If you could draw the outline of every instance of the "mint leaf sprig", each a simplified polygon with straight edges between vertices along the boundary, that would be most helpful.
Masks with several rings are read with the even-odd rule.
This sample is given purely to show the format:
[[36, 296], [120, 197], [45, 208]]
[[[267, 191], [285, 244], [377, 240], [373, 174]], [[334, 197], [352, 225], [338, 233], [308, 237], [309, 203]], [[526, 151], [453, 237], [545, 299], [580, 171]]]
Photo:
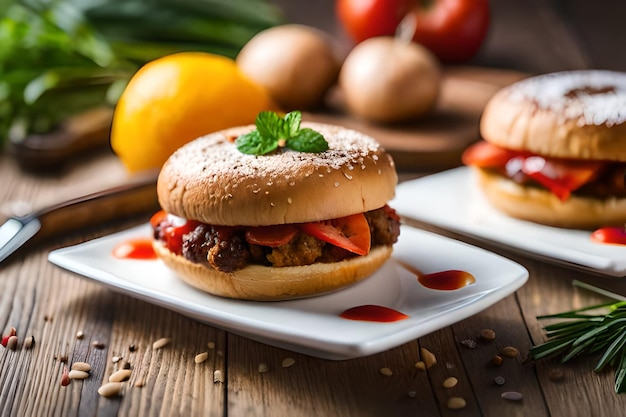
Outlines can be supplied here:
[[238, 150], [244, 154], [257, 155], [264, 155], [272, 152], [280, 148], [288, 148], [295, 151], [302, 152], [317, 153], [325, 151], [329, 148], [328, 144], [321, 133], [309, 128], [301, 128], [301, 123], [302, 119], [301, 112], [295, 111], [288, 113], [282, 119], [277, 113], [269, 111], [263, 111], [258, 114], [255, 121], [256, 129], [246, 134], [239, 136], [235, 141]]
[[[580, 356], [603, 352], [593, 371], [600, 372], [608, 366], [616, 368], [614, 389], [617, 394], [626, 393], [626, 302], [621, 301], [602, 304], [556, 314], [536, 317], [540, 319], [569, 319], [569, 321], [555, 323], [544, 327], [549, 341], [530, 348], [530, 356], [535, 360], [559, 355], [563, 355], [561, 361], [563, 363]], [[608, 309], [607, 313], [593, 314], [581, 314], [585, 312], [599, 309]]]

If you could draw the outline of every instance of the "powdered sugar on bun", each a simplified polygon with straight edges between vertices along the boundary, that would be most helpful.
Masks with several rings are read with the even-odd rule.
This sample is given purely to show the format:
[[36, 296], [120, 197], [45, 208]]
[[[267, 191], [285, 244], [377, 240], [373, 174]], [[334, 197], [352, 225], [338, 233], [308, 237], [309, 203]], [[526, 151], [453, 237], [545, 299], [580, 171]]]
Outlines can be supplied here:
[[626, 73], [601, 70], [581, 70], [551, 73], [525, 79], [498, 92], [487, 104], [483, 112], [480, 128], [482, 137], [487, 141], [506, 148], [529, 151], [541, 155], [562, 158], [626, 161]]
[[565, 119], [575, 119], [580, 126], [586, 124], [593, 125], [616, 125], [626, 122], [626, 74], [620, 72], [600, 70], [584, 70], [552, 73], [527, 79], [511, 86], [508, 92], [511, 101], [519, 101], [532, 100], [539, 108], [549, 110], [559, 114]]
[[303, 122], [302, 127], [310, 127], [322, 133], [329, 144], [329, 150], [321, 153], [298, 152], [286, 149], [279, 152], [261, 156], [242, 154], [233, 142], [239, 135], [253, 130], [254, 126], [235, 128], [205, 136], [187, 144], [174, 153], [164, 165], [159, 176], [157, 189], [161, 206], [168, 212], [181, 217], [219, 225], [247, 225], [251, 226], [315, 221], [344, 216], [380, 208], [394, 196], [397, 177], [393, 160], [374, 139], [355, 131], [336, 126]]

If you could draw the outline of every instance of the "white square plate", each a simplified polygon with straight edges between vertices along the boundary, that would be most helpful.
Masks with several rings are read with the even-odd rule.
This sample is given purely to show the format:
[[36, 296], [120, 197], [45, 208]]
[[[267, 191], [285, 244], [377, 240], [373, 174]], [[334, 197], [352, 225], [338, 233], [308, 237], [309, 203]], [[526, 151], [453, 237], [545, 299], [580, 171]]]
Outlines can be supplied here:
[[[56, 265], [99, 282], [123, 293], [154, 303], [215, 326], [265, 343], [322, 358], [337, 360], [364, 356], [380, 352], [400, 345], [475, 314], [514, 292], [526, 282], [528, 274], [525, 268], [505, 258], [466, 244], [413, 228], [402, 226], [400, 239], [395, 246], [393, 258], [371, 277], [345, 289], [313, 298], [276, 302], [256, 302], [233, 300], [209, 295], [187, 285], [176, 277], [161, 261], [117, 259], [111, 255], [115, 246], [129, 239], [150, 236], [151, 230], [148, 224], [126, 231], [51, 252], [48, 259]], [[476, 283], [454, 291], [438, 291], [423, 287], [417, 280], [415, 275], [401, 265], [406, 264], [425, 273], [456, 269], [469, 272], [475, 276]], [[388, 323], [354, 321], [341, 318], [339, 314], [350, 307], [371, 304], [389, 307], [408, 315], [409, 319]]]
[[502, 244], [545, 259], [608, 275], [620, 277], [626, 276], [626, 246], [597, 244], [590, 240], [591, 231], [567, 229], [545, 226], [508, 217], [490, 206], [481, 193], [469, 167], [461, 167], [399, 184], [396, 197], [390, 204], [402, 216], [463, 234]]

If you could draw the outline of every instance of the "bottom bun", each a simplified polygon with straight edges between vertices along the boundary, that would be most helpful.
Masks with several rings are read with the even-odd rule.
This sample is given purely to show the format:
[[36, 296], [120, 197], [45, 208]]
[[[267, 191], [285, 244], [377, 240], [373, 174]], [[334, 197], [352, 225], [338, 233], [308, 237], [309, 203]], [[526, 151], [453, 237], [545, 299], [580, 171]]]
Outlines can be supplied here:
[[392, 246], [380, 246], [372, 249], [368, 255], [356, 257], [333, 263], [319, 263], [303, 266], [282, 267], [278, 268], [259, 265], [250, 265], [242, 269], [229, 273], [218, 271], [202, 264], [194, 263], [181, 256], [172, 253], [158, 241], [153, 241], [153, 246], [157, 254], [169, 268], [173, 270], [179, 278], [194, 287], [211, 294], [230, 298], [261, 301], [273, 301], [302, 298], [322, 294], [339, 289], [367, 278], [382, 266], [391, 255]]
[[572, 194], [566, 201], [562, 201], [549, 191], [538, 187], [521, 185], [501, 175], [479, 168], [474, 168], [481, 188], [488, 201], [495, 207], [509, 216], [546, 225], [565, 228], [592, 229], [605, 226], [626, 224], [626, 198], [619, 198], [598, 199]]

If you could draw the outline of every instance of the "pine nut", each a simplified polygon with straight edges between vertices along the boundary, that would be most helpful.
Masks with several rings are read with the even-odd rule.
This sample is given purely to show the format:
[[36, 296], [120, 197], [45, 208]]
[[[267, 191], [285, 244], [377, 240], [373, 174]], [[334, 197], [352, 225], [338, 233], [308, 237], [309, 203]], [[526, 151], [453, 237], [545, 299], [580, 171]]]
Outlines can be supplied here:
[[164, 338], [159, 339], [153, 343], [153, 347], [152, 345], [153, 350], [157, 350], [162, 348], [166, 346], [171, 342], [171, 338], [164, 337]]
[[91, 370], [91, 366], [88, 363], [84, 362], [76, 362], [72, 364], [71, 369], [71, 370], [75, 370], [79, 371], [88, 372]]
[[131, 370], [127, 369], [122, 369], [113, 373], [109, 378], [109, 382], [121, 382], [125, 381], [129, 379], [131, 374]]
[[415, 363], [415, 367], [420, 370], [424, 371], [426, 370], [426, 366], [424, 362], [425, 361], [419, 361]]
[[523, 395], [521, 393], [513, 391], [509, 391], [501, 394], [501, 398], [511, 401], [520, 401], [523, 399]]
[[11, 350], [16, 350], [17, 348], [18, 340], [17, 336], [13, 335], [9, 337], [7, 343], [7, 348]]
[[380, 373], [383, 375], [388, 376], [392, 376], [393, 374], [392, 370], [391, 369], [387, 367], [384, 367], [380, 369]]
[[467, 404], [465, 399], [461, 397], [451, 397], [447, 400], [446, 405], [448, 409], [453, 409], [453, 410], [465, 408]]
[[31, 335], [25, 339], [23, 347], [25, 348], [23, 349], [29, 350], [33, 348], [35, 344], [35, 341], [34, 336]]
[[68, 375], [70, 379], [82, 379], [80, 380], [87, 378], [89, 375], [89, 373], [84, 371], [76, 370], [71, 370]]
[[197, 354], [194, 359], [194, 361], [197, 365], [198, 364], [202, 363], [208, 359], [208, 352], [203, 352], [198, 354]]
[[84, 332], [79, 330], [79, 332], [78, 330], [75, 337], [80, 340], [84, 338]]
[[98, 390], [98, 394], [104, 397], [110, 397], [115, 396], [120, 394], [123, 384], [120, 382], [108, 382], [101, 386]]
[[454, 377], [447, 377], [443, 382], [443, 387], [447, 388], [451, 388], [455, 387], [458, 383], [458, 379]]
[[285, 368], [293, 366], [295, 363], [295, 359], [288, 357], [289, 358], [285, 358], [282, 362], [282, 367]]
[[490, 329], [483, 329], [480, 334], [482, 339], [486, 340], [487, 341], [491, 341], [495, 340], [496, 336], [496, 334], [494, 330]]
[[258, 367], [258, 372], [263, 373], [268, 371], [269, 370], [269, 366], [265, 363], [260, 363]]
[[519, 352], [517, 348], [511, 346], [507, 346], [503, 348], [501, 354], [504, 356], [511, 358], [515, 358], [518, 354]]
[[421, 349], [420, 347], [420, 355], [425, 365], [426, 369], [429, 369], [438, 362], [435, 355], [427, 349], [422, 347]]

